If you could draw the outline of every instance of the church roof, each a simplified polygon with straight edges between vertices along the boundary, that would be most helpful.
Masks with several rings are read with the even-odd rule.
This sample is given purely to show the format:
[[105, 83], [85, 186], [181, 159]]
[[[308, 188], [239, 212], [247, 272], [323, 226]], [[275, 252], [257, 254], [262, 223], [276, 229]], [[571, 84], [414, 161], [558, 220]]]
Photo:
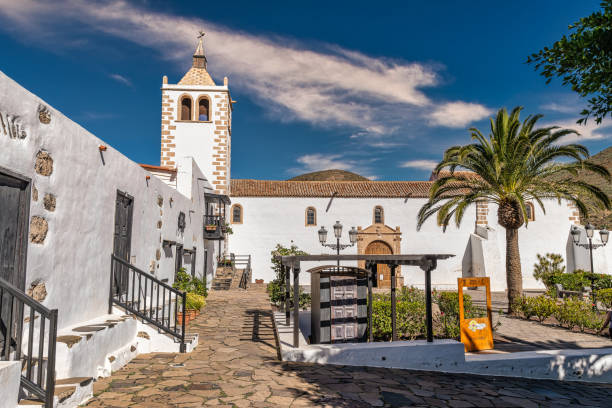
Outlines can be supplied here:
[[178, 83], [178, 85], [197, 85], [216, 86], [212, 78], [205, 68], [191, 67], [189, 70]]
[[428, 181], [289, 181], [267, 180], [233, 179], [231, 183], [231, 196], [238, 197], [330, 197], [336, 193], [335, 197], [354, 198], [404, 198], [408, 197], [423, 198], [429, 197], [429, 189], [432, 183]]
[[213, 79], [207, 71], [207, 60], [204, 52], [203, 43], [203, 39], [204, 33], [200, 33], [198, 44], [193, 56], [193, 61], [192, 66], [189, 70], [178, 83], [178, 85], [194, 85], [215, 86]]

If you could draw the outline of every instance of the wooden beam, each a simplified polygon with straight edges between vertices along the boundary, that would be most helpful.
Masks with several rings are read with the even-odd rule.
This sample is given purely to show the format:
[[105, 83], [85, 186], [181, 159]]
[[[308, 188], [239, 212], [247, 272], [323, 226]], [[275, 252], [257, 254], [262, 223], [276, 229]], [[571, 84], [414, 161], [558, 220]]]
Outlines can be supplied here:
[[294, 300], [293, 333], [293, 345], [295, 348], [299, 347], [299, 277], [300, 267], [299, 262], [293, 266], [294, 280]]
[[370, 273], [368, 275], [368, 312], [367, 310], [368, 316], [369, 342], [373, 342], [373, 330], [372, 311], [373, 305], [372, 306], [373, 299], [372, 292], [373, 280], [372, 282], [373, 277], [377, 276], [377, 264], [369, 264]]
[[436, 268], [437, 264], [437, 258], [429, 258], [421, 265], [421, 269], [425, 271], [425, 286], [426, 308], [426, 326], [427, 342], [433, 342], [433, 319], [432, 306], [431, 283], [431, 272]]
[[291, 269], [286, 266], [280, 266], [284, 268], [285, 278], [285, 297], [284, 301], [285, 315], [285, 320], [286, 326], [290, 326], [290, 292], [291, 280], [290, 282], [291, 276]]
[[396, 303], [396, 269], [397, 265], [390, 265], [391, 275], [391, 311], [392, 333], [392, 341], [397, 341]]

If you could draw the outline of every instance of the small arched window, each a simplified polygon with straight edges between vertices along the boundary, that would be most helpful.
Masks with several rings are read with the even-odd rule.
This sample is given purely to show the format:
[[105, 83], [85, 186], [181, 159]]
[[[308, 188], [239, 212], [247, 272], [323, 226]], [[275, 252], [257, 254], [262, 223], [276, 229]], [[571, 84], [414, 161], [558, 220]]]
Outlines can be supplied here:
[[305, 225], [308, 226], [316, 226], [316, 211], [314, 207], [308, 207], [306, 210], [306, 216]]
[[188, 121], [192, 120], [192, 114], [191, 116], [192, 108], [192, 101], [190, 97], [188, 96], [184, 96], [181, 98], [180, 109], [180, 120], [187, 121]]
[[198, 102], [198, 121], [209, 121], [210, 119], [210, 103], [208, 98], [206, 97], [201, 97]]
[[242, 206], [238, 204], [234, 204], [232, 207], [231, 212], [231, 223], [234, 224], [242, 224], [243, 222], [243, 211]]
[[380, 206], [376, 206], [374, 209], [374, 214], [373, 218], [374, 224], [383, 224], [384, 222], [384, 212], [382, 207]]
[[525, 203], [525, 205], [527, 216], [528, 221], [535, 221], [535, 209], [533, 204], [531, 203]]

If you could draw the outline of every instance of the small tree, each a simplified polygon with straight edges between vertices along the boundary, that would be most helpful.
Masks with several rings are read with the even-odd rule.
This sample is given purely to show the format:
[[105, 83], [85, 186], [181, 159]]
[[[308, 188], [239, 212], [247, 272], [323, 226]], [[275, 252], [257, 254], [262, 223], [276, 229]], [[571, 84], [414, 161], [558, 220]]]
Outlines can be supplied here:
[[549, 289], [554, 283], [554, 277], [557, 275], [565, 272], [565, 267], [563, 264], [564, 261], [562, 256], [558, 254], [547, 253], [544, 257], [537, 253], [538, 263], [534, 264], [534, 270], [533, 275], [535, 279], [541, 281]]
[[[276, 304], [284, 300], [284, 288], [286, 276], [285, 275], [285, 269], [282, 265], [280, 259], [275, 257], [280, 256], [307, 255], [307, 253], [301, 250], [295, 245], [292, 244], [289, 248], [285, 247], [278, 243], [275, 248], [271, 252], [272, 259], [271, 257], [272, 268], [275, 273], [275, 279], [270, 282], [267, 288], [271, 301]], [[310, 303], [310, 297], [300, 291], [300, 298], [299, 300], [300, 306], [304, 306]], [[290, 300], [293, 300], [293, 291], [290, 294]]]

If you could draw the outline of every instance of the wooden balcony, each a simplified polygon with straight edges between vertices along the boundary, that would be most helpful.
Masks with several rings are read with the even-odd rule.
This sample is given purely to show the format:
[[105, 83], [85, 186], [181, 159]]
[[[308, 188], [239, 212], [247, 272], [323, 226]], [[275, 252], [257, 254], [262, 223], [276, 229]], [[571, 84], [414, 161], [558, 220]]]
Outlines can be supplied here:
[[205, 215], [204, 218], [204, 228], [203, 235], [204, 239], [211, 240], [223, 240], [224, 238], [226, 225], [224, 216], [218, 215], [210, 216], [212, 215]]

